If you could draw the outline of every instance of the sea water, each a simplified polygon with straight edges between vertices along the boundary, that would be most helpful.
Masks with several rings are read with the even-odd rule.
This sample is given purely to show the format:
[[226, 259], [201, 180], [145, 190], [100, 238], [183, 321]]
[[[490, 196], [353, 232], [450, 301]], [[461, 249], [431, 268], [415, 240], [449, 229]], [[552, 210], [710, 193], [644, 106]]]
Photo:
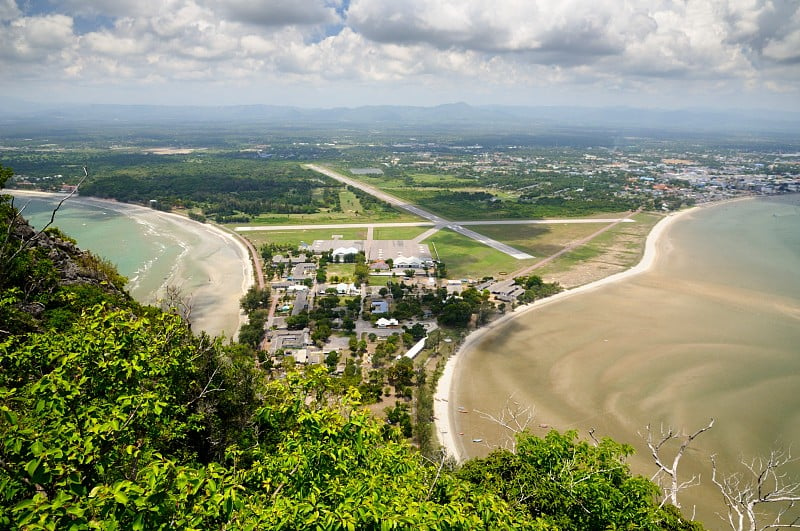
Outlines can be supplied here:
[[[138, 300], [145, 303], [153, 303], [174, 265], [185, 251], [186, 244], [178, 239], [177, 235], [157, 220], [147, 219], [143, 216], [134, 216], [115, 209], [112, 204], [84, 201], [77, 199], [69, 199], [57, 212], [53, 225], [77, 241], [79, 247], [90, 250], [96, 254], [111, 261], [128, 281], [127, 289]], [[14, 199], [17, 207], [24, 207], [23, 215], [37, 230], [43, 227], [50, 221], [53, 210], [58, 205], [59, 197], [41, 197], [21, 196]]]
[[[589, 431], [634, 445], [638, 453], [632, 460], [634, 471], [650, 477], [656, 470], [641, 436], [649, 423], [655, 435], [672, 426], [677, 433], [692, 432], [715, 420], [714, 427], [695, 441], [678, 469], [683, 481], [699, 473], [702, 485], [685, 491], [681, 501], [687, 514], [693, 511], [713, 530], [725, 527], [715, 513], [725, 510], [719, 494], [710, 482], [710, 455], [716, 454], [721, 471], [741, 470], [738, 464], [781, 448], [800, 456], [800, 199], [797, 195], [728, 203], [695, 210], [674, 223], [661, 238], [659, 259], [649, 272], [532, 311], [488, 334], [462, 360], [456, 370], [451, 403], [471, 413], [455, 415], [456, 430], [468, 455], [485, 455], [488, 446], [468, 443], [475, 438], [498, 446], [508, 442], [507, 433], [485, 417], [499, 414], [508, 403], [534, 408], [535, 415], [528, 427], [541, 435], [551, 428], [576, 430], [586, 439]], [[800, 481], [800, 461], [786, 468], [795, 481]]]
[[[82, 197], [72, 197], [58, 209], [53, 225], [77, 241], [79, 246], [111, 261], [128, 280], [127, 289], [136, 300], [145, 304], [157, 304], [165, 295], [166, 286], [176, 287], [192, 307], [191, 320], [195, 330], [204, 330], [213, 335], [223, 334], [229, 338], [235, 337], [242, 319], [238, 304], [239, 297], [252, 281], [248, 258], [233, 238], [208, 227], [145, 208]], [[41, 228], [49, 223], [53, 211], [63, 196], [55, 195], [32, 195], [23, 193], [14, 198], [15, 204], [34, 227]]]

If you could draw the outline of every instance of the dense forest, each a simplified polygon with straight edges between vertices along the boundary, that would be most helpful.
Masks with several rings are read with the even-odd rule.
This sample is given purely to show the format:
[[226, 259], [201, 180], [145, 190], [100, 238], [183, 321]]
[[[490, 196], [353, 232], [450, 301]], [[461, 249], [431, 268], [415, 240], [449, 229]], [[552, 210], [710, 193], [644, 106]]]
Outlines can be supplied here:
[[[319, 368], [274, 377], [258, 368], [252, 348], [193, 334], [178, 314], [136, 304], [122, 289], [124, 281], [107, 263], [79, 249], [59, 231], [34, 231], [21, 218], [7, 195], [0, 200], [0, 527], [7, 529], [537, 529], [702, 529], [657, 501], [658, 487], [647, 479], [631, 474], [626, 459], [632, 448], [607, 439], [595, 443], [579, 440], [575, 433], [551, 432], [543, 439], [524, 432], [518, 436], [515, 451], [502, 450], [460, 466], [437, 455], [423, 455], [404, 440], [399, 429], [371, 416], [360, 404], [359, 392]], [[0, 168], [0, 186], [11, 174]]]
[[116, 199], [121, 201], [143, 203], [154, 200], [168, 208], [175, 207], [200, 208], [204, 216], [212, 216], [222, 223], [237, 215], [253, 216], [266, 212], [282, 214], [313, 213], [324, 207], [336, 207], [339, 184], [322, 175], [300, 168], [298, 164], [266, 162], [257, 160], [195, 157], [195, 162], [182, 160], [111, 169], [98, 174], [81, 186], [81, 194]]

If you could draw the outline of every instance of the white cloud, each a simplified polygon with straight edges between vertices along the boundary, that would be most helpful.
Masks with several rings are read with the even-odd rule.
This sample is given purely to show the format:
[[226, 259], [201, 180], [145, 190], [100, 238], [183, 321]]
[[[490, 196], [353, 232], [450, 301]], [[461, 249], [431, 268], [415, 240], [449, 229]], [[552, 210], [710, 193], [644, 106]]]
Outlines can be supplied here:
[[[90, 84], [122, 83], [156, 88], [161, 82], [175, 87], [186, 80], [236, 80], [235, 88], [258, 93], [258, 87], [272, 84], [323, 87], [326, 81], [386, 95], [400, 86], [414, 86], [458, 101], [471, 94], [525, 97], [530, 90], [545, 90], [552, 94], [568, 94], [588, 87], [624, 98], [634, 94], [648, 95], [724, 89], [729, 92], [800, 90], [800, 4], [795, 0], [535, 0], [352, 0], [349, 4], [336, 0], [53, 0], [54, 12], [45, 16], [24, 16], [13, 0], [0, 0], [0, 69], [12, 66], [20, 75], [47, 83], [49, 78], [64, 72]], [[98, 17], [104, 27], [90, 32], [81, 17]]]
[[13, 61], [40, 61], [54, 58], [61, 55], [64, 50], [72, 47], [77, 40], [73, 32], [73, 20], [69, 17], [62, 15], [48, 15], [46, 16], [17, 18], [10, 23], [0, 35], [0, 49], [4, 50], [1, 54]]
[[0, 0], [0, 21], [5, 21], [12, 20], [18, 17], [22, 14], [15, 2], [15, 0]]

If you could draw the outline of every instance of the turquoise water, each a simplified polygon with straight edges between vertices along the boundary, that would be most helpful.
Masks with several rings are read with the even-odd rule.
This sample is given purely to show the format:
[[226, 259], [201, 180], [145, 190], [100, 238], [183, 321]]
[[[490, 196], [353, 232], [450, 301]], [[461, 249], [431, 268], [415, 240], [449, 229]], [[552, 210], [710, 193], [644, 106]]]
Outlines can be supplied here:
[[[108, 259], [117, 266], [119, 272], [129, 279], [128, 289], [137, 300], [147, 303], [153, 302], [159, 289], [168, 277], [175, 263], [185, 251], [185, 244], [163, 224], [137, 216], [126, 215], [104, 204], [70, 199], [57, 212], [54, 225], [76, 240], [81, 248], [92, 250], [96, 254]], [[57, 199], [18, 197], [15, 201], [18, 207], [25, 206], [23, 214], [35, 228], [41, 228], [49, 222], [53, 210], [57, 204]]]
[[[204, 330], [213, 335], [225, 334], [228, 338], [235, 337], [242, 318], [237, 301], [252, 280], [248, 256], [234, 238], [211, 227], [144, 208], [76, 196], [68, 200], [57, 212], [54, 225], [78, 242], [79, 246], [110, 260], [129, 281], [127, 287], [133, 297], [144, 304], [156, 304], [163, 295], [165, 286], [176, 286], [192, 308], [190, 320], [197, 330]], [[40, 228], [47, 224], [60, 197], [20, 194], [14, 202], [34, 227]]]
[[[690, 514], [695, 504], [698, 515], [712, 530], [725, 528], [715, 514], [723, 509], [718, 491], [710, 483], [710, 454], [715, 454], [723, 471], [739, 470], [739, 461], [766, 455], [774, 448], [792, 449], [795, 456], [800, 455], [800, 198], [796, 195], [731, 203], [696, 210], [675, 222], [663, 235], [656, 264], [646, 273], [531, 311], [489, 333], [458, 364], [450, 402], [473, 412], [500, 413], [510, 396], [518, 403], [535, 407], [534, 432], [543, 434], [548, 428], [576, 429], [586, 438], [589, 429], [633, 445], [638, 451], [632, 462], [636, 471], [649, 476], [656, 471], [639, 433], [650, 422], [656, 431], [663, 425], [690, 432], [706, 425], [713, 416], [717, 424], [694, 443], [680, 467], [683, 480], [700, 473], [702, 485], [686, 491], [682, 499]], [[474, 438], [503, 445], [507, 435], [479, 414], [456, 415], [454, 431], [462, 433], [467, 455], [484, 455], [489, 449], [467, 443]], [[787, 467], [795, 481], [800, 481], [800, 460]]]

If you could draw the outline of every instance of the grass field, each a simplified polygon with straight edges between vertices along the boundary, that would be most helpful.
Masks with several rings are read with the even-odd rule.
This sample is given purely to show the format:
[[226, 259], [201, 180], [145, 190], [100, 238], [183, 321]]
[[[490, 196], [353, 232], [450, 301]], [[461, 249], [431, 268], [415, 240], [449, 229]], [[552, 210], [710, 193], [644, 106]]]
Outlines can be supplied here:
[[373, 239], [378, 240], [388, 240], [399, 239], [403, 240], [412, 239], [433, 227], [425, 226], [422, 227], [402, 227], [380, 228], [374, 229]]
[[544, 258], [554, 254], [570, 244], [588, 236], [602, 228], [603, 224], [535, 224], [531, 225], [499, 225], [470, 227], [474, 230], [489, 237], [540, 258]]
[[331, 239], [332, 235], [341, 235], [344, 240], [358, 240], [366, 238], [367, 228], [346, 228], [344, 229], [304, 229], [280, 231], [264, 231], [242, 232], [240, 234], [249, 240], [257, 247], [265, 243], [270, 242], [281, 244], [289, 243], [294, 245], [299, 246], [301, 242], [311, 243], [315, 240], [326, 239]]
[[358, 197], [352, 192], [348, 190], [339, 191], [339, 198], [342, 212], [346, 213], [363, 214], [364, 210]]
[[434, 244], [441, 260], [446, 264], [449, 278], [481, 278], [485, 276], [493, 276], [499, 278], [501, 272], [510, 272], [535, 262], [535, 259], [521, 260], [516, 259], [464, 236], [449, 230], [441, 230], [422, 243]]
[[653, 226], [663, 217], [656, 213], [641, 213], [634, 216], [636, 223], [628, 223], [620, 224], [589, 242], [585, 245], [561, 256], [552, 262], [535, 271], [546, 279], [556, 280], [566, 287], [578, 286], [629, 268], [638, 263], [643, 253], [646, 238]]
[[343, 263], [341, 264], [329, 264], [325, 267], [327, 276], [328, 282], [352, 282], [355, 277], [354, 273], [355, 269], [355, 264], [349, 263]]

